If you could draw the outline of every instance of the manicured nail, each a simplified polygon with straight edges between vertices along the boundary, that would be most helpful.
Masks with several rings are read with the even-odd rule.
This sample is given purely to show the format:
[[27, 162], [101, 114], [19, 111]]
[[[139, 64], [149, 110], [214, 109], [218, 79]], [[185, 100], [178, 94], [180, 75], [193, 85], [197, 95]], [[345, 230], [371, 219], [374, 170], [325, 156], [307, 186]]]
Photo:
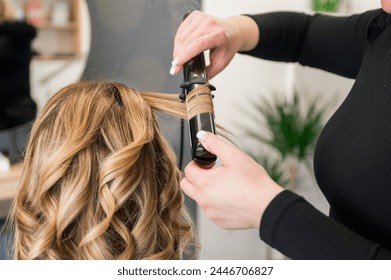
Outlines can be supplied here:
[[180, 58], [178, 57], [177, 57], [172, 61], [171, 65], [172, 63], [172, 66], [177, 66], [177, 65], [179, 62]]
[[202, 130], [198, 132], [196, 136], [197, 136], [197, 138], [201, 141], [205, 141], [209, 135], [206, 131]]
[[170, 73], [171, 75], [175, 75], [176, 71], [176, 67], [174, 64], [170, 69]]

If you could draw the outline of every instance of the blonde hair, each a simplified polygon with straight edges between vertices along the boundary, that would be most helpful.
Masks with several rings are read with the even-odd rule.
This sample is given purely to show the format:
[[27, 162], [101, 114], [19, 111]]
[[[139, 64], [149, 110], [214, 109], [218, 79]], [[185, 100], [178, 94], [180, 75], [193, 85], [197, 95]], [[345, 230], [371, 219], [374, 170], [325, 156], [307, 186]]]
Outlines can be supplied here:
[[27, 148], [21, 182], [14, 203], [11, 215], [15, 229], [14, 244], [14, 258], [19, 259], [180, 259], [185, 248], [194, 238], [192, 223], [184, 205], [184, 198], [179, 186], [180, 172], [176, 166], [176, 156], [160, 130], [152, 108], [180, 117], [186, 117], [186, 107], [178, 100], [178, 96], [167, 94], [141, 93], [120, 83], [108, 81], [95, 82], [78, 82], [65, 87], [52, 97], [40, 113], [33, 127]]
[[11, 21], [16, 19], [16, 14], [15, 10], [10, 1], [11, 0], [0, 0], [0, 23], [4, 22], [5, 21]]

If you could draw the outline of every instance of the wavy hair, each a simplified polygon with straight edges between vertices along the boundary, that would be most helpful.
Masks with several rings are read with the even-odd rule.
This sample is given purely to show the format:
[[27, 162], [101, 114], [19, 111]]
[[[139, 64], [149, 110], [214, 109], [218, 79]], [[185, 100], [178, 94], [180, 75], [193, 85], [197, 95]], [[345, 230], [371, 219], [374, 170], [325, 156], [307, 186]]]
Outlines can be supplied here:
[[176, 165], [176, 156], [160, 130], [153, 108], [186, 119], [186, 109], [175, 95], [165, 94], [141, 93], [122, 84], [110, 81], [90, 82], [84, 81], [72, 84], [62, 89], [50, 99], [35, 121], [26, 151], [22, 176], [11, 214], [12, 223], [15, 231], [14, 242], [14, 259], [180, 259], [184, 250], [194, 239], [192, 222], [184, 206], [184, 196], [179, 186], [180, 172]]

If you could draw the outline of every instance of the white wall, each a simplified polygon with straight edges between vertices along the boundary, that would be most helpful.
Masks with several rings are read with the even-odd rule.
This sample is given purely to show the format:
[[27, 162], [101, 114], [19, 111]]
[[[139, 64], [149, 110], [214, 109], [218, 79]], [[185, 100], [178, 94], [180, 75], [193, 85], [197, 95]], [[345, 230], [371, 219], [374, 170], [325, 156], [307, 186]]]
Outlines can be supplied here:
[[[216, 121], [234, 133], [239, 138], [237, 142], [241, 147], [246, 148], [252, 144], [245, 138], [240, 130], [240, 124], [249, 123], [248, 115], [240, 111], [240, 107], [251, 112], [251, 108], [248, 108], [249, 101], [261, 95], [266, 95], [278, 91], [290, 93], [296, 85], [299, 88], [317, 92], [322, 91], [336, 93], [342, 98], [347, 94], [353, 82], [352, 80], [346, 79], [321, 71], [302, 67], [295, 64], [289, 64], [270, 62], [242, 55], [237, 55], [226, 69], [210, 82], [217, 88], [214, 98]], [[259, 239], [257, 230], [229, 231], [220, 229], [210, 222], [200, 210], [199, 217], [199, 231], [201, 246], [200, 259], [266, 259], [267, 246]], [[226, 0], [222, 1], [210, 0], [203, 0], [203, 10], [207, 13], [220, 17], [227, 17], [233, 15], [249, 13], [260, 13], [278, 10], [285, 10], [309, 12], [309, 0], [240, 0]], [[323, 196], [318, 189], [311, 175], [303, 174], [304, 180], [297, 191], [324, 213], [328, 211], [328, 206]], [[353, 13], [380, 7], [380, 0], [351, 0], [346, 7], [346, 13]]]

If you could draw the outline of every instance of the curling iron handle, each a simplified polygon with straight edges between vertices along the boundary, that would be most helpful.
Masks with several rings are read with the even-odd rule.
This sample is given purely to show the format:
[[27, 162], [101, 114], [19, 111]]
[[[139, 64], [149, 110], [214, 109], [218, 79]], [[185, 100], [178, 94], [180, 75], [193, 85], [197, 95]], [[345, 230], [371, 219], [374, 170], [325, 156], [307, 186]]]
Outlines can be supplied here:
[[[209, 113], [205, 112], [196, 115], [189, 120], [190, 139], [192, 158], [198, 165], [208, 165], [216, 161], [217, 157], [206, 150], [199, 141], [196, 136], [199, 131], [203, 130], [215, 134], [214, 114], [213, 112]], [[206, 69], [204, 54], [200, 53], [185, 64], [183, 69], [184, 77], [184, 82], [180, 87], [184, 90], [180, 98], [185, 102], [186, 97], [190, 92], [198, 87], [207, 85], [211, 90], [215, 90], [213, 86], [209, 84]]]
[[210, 132], [215, 134], [214, 115], [213, 113], [202, 113], [195, 116], [191, 119], [189, 121], [190, 134], [192, 151], [192, 157], [198, 164], [203, 165], [207, 165], [213, 163], [217, 159], [215, 155], [207, 151], [201, 144], [196, 136], [198, 132], [202, 130]]

